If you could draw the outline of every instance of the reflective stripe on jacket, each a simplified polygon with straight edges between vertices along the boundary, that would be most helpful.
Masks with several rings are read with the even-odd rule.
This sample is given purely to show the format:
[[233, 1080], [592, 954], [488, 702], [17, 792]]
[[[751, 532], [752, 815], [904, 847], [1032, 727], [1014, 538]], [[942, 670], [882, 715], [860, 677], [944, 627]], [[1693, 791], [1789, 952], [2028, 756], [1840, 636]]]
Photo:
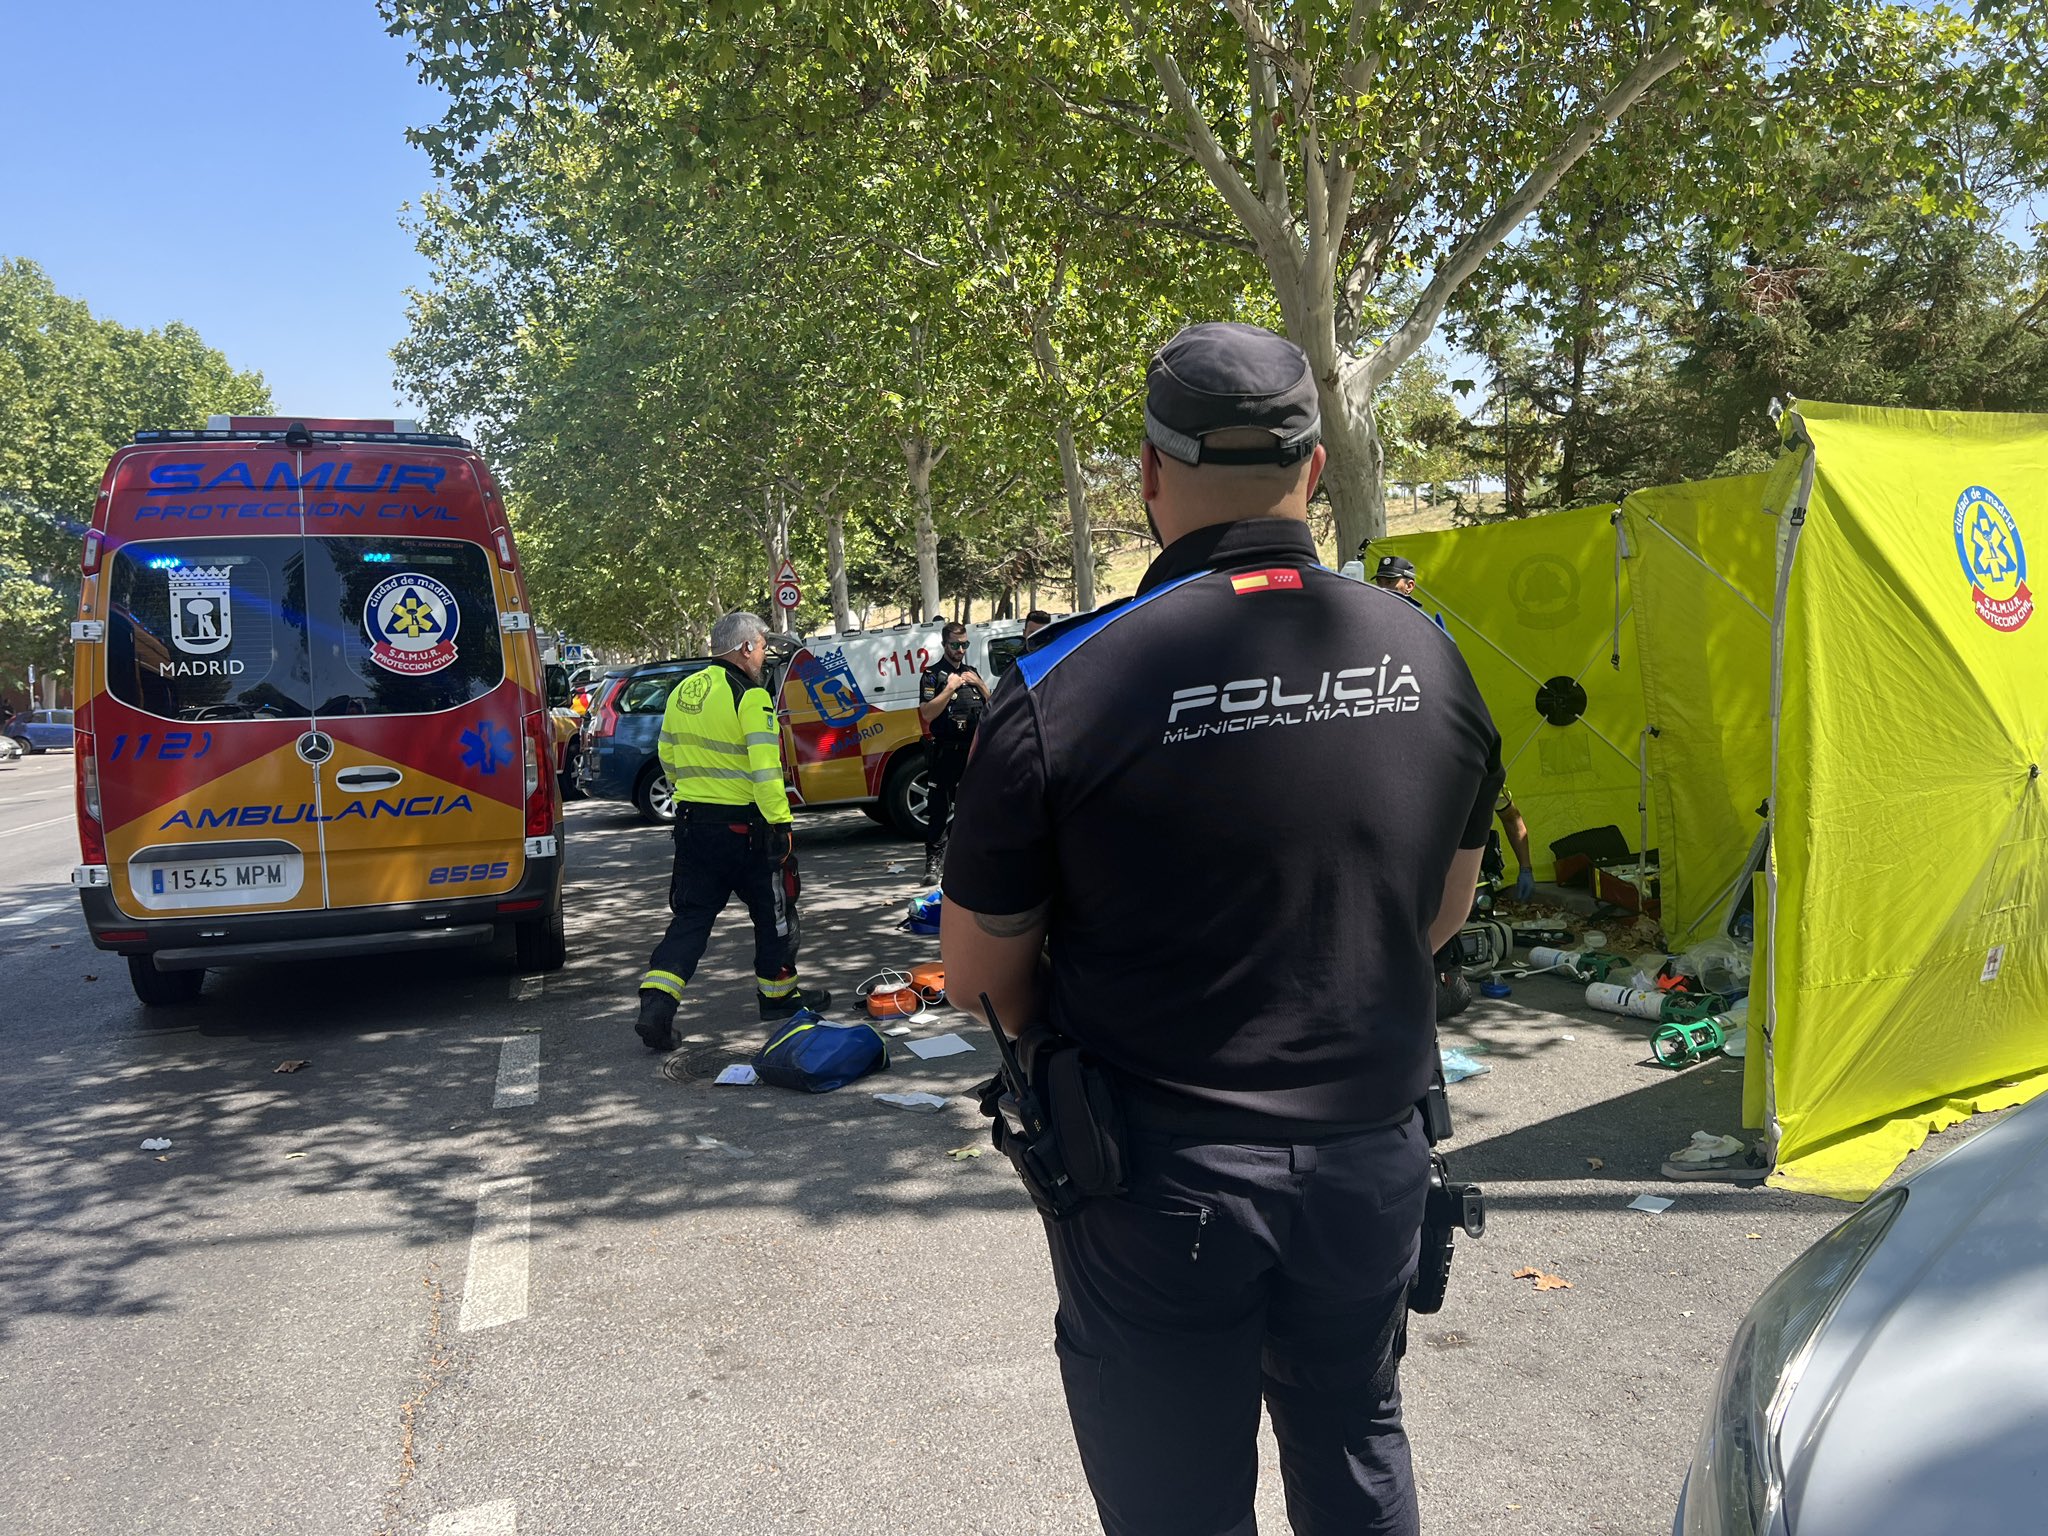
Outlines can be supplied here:
[[676, 800], [719, 805], [756, 805], [765, 821], [784, 824], [793, 820], [781, 769], [780, 739], [772, 704], [766, 690], [723, 662], [690, 674], [669, 694], [657, 751]]

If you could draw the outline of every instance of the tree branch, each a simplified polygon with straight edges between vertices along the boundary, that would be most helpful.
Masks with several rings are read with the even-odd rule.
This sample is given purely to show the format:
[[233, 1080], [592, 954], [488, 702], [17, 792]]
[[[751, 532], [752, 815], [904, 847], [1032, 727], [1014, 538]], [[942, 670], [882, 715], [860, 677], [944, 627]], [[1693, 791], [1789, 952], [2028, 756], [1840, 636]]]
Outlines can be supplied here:
[[1544, 199], [1615, 121], [1625, 114], [1651, 87], [1686, 61], [1691, 40], [1681, 34], [1638, 61], [1548, 159], [1531, 171], [1514, 193], [1455, 249], [1424, 290], [1405, 321], [1365, 360], [1362, 369], [1367, 389], [1376, 389], [1428, 339], [1450, 298], [1469, 280], [1481, 264]]
[[1261, 252], [1283, 250], [1284, 230], [1246, 183], [1211, 130], [1173, 56], [1156, 40], [1161, 28], [1132, 0], [1126, 0], [1125, 10], [1139, 46], [1187, 129], [1187, 148], [1249, 232]]
[[1231, 235], [1188, 220], [1104, 208], [1091, 202], [1073, 188], [1055, 185], [1051, 189], [1055, 197], [1092, 217], [1129, 224], [1134, 227], [1179, 234], [1209, 244], [1254, 254], [1259, 252], [1253, 240], [1241, 235]]

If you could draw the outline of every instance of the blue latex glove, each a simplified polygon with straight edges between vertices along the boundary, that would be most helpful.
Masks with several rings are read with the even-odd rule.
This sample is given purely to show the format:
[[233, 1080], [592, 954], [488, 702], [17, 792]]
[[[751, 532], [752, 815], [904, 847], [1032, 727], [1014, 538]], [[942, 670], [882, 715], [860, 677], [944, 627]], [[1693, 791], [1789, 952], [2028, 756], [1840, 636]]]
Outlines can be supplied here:
[[1529, 902], [1534, 894], [1535, 882], [1532, 870], [1524, 866], [1519, 872], [1515, 887], [1515, 894], [1518, 901]]

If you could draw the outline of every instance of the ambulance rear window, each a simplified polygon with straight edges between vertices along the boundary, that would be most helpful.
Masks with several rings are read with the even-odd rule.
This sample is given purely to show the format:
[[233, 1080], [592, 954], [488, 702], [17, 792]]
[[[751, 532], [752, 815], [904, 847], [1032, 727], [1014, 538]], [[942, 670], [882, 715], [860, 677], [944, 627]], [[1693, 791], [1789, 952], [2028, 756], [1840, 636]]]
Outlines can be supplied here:
[[305, 652], [305, 572], [298, 539], [191, 538], [125, 544], [114, 556], [108, 573], [105, 658], [108, 691], [120, 701], [165, 718], [183, 721], [304, 718], [311, 698]]
[[491, 558], [481, 547], [461, 540], [316, 536], [305, 540], [310, 577], [313, 695], [320, 715], [379, 715], [440, 712], [464, 705], [497, 687], [505, 675]]

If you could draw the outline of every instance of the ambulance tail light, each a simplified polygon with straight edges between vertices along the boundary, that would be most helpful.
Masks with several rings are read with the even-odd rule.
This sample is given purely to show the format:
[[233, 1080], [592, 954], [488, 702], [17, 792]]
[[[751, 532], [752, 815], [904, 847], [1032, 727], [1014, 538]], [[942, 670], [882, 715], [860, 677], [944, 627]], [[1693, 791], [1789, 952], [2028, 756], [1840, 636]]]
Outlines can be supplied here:
[[92, 733], [84, 730], [74, 730], [77, 814], [82, 862], [89, 865], [103, 865], [107, 863], [99, 774]]
[[81, 560], [81, 571], [88, 575], [96, 574], [100, 567], [104, 541], [104, 536], [99, 529], [88, 530], [84, 537]]
[[495, 543], [500, 567], [508, 571], [514, 569], [515, 563], [509, 532], [503, 529], [498, 529], [495, 534]]
[[552, 762], [549, 738], [549, 721], [546, 712], [535, 712], [525, 715], [523, 728], [524, 758], [525, 833], [527, 837], [545, 836], [553, 833], [556, 819], [554, 774], [544, 768]]

